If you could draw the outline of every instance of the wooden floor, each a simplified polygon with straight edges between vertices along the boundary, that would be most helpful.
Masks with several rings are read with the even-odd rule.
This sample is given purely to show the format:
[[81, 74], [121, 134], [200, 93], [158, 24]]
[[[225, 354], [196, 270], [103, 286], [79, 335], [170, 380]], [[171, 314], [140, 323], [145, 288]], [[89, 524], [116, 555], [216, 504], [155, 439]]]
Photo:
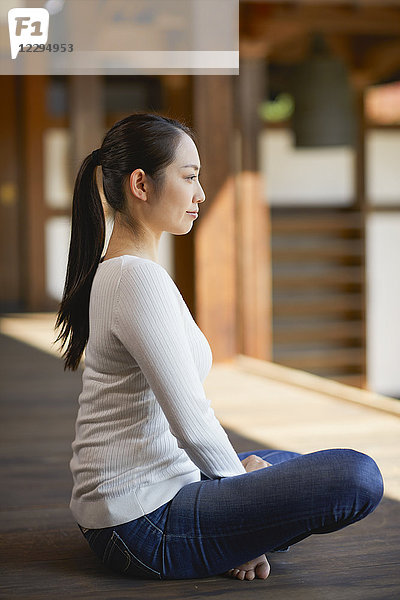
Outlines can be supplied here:
[[[324, 536], [314, 536], [291, 548], [290, 552], [270, 554], [271, 576], [265, 581], [242, 582], [219, 577], [195, 580], [154, 582], [123, 579], [105, 570], [88, 548], [69, 512], [68, 506], [71, 484], [68, 462], [70, 458], [77, 398], [80, 388], [80, 373], [65, 374], [57, 358], [2, 334], [0, 338], [1, 413], [0, 417], [1, 463], [0, 552], [0, 599], [43, 599], [160, 599], [209, 598], [213, 599], [246, 600], [267, 598], [273, 600], [394, 600], [400, 598], [400, 503], [387, 496], [371, 517], [340, 532]], [[259, 447], [259, 442], [232, 432], [231, 439], [238, 451]], [[250, 426], [247, 419], [247, 433]]]

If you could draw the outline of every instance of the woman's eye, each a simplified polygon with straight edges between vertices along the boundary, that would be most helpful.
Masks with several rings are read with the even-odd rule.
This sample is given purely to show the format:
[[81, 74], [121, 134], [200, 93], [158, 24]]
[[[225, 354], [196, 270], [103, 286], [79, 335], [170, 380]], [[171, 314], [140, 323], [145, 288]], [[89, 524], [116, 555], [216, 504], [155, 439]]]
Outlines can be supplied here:
[[196, 179], [197, 177], [197, 175], [195, 175], [187, 177], [187, 179], [192, 181]]

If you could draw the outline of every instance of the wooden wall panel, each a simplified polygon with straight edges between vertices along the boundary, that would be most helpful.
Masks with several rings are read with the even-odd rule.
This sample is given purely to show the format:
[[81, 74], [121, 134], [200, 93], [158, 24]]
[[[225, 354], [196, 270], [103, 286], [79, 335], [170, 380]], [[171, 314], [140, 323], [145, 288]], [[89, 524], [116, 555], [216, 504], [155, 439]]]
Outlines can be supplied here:
[[16, 82], [16, 76], [2, 76], [2, 92], [0, 96], [0, 126], [2, 141], [0, 148], [0, 311], [17, 310], [21, 306], [20, 288], [19, 223], [19, 209], [20, 193], [18, 182], [17, 135]]
[[20, 155], [23, 190], [22, 215], [21, 221], [23, 233], [21, 237], [22, 251], [22, 285], [25, 308], [29, 311], [43, 310], [46, 306], [45, 281], [45, 251], [44, 232], [45, 210], [43, 192], [43, 136], [46, 119], [46, 96], [47, 76], [22, 76], [19, 83], [20, 104], [21, 112], [20, 117], [22, 128], [20, 133], [21, 151]]

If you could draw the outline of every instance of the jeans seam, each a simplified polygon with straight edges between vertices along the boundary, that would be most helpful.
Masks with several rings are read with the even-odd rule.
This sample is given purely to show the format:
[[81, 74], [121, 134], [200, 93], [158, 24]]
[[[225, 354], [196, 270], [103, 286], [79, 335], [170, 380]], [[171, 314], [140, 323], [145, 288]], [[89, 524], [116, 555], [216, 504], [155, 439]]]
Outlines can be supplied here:
[[[158, 578], [161, 578], [161, 573], [154, 569], [138, 558], [126, 544], [121, 536], [114, 530], [113, 531], [112, 535], [106, 546], [102, 560], [105, 564], [109, 558], [111, 552], [115, 547], [118, 551], [122, 551], [126, 557], [128, 561], [127, 566], [123, 570], [124, 573], [126, 573], [130, 567], [132, 563], [132, 557], [140, 565], [142, 565], [142, 569], [145, 573], [148, 572], [157, 575]], [[118, 542], [122, 543], [122, 548], [118, 546]], [[140, 568], [139, 566], [136, 568]]]
[[[310, 519], [316, 517], [315, 513], [305, 513], [291, 520], [280, 521], [279, 523], [274, 523], [270, 525], [266, 526], [261, 526], [257, 528], [236, 532], [238, 533], [222, 533], [206, 535], [202, 535], [178, 534], [170, 533], [166, 534], [168, 537], [173, 538], [198, 539], [205, 539], [221, 537], [232, 537], [245, 535], [259, 532], [264, 530], [268, 530], [274, 527], [278, 527], [289, 524], [297, 522], [302, 519]], [[345, 510], [347, 507], [342, 507], [338, 510]]]
[[172, 503], [173, 502], [169, 502], [167, 513], [165, 517], [164, 526], [164, 531], [162, 534], [161, 548], [162, 554], [162, 561], [161, 563], [162, 575], [160, 575], [161, 579], [167, 578], [166, 573], [166, 559], [167, 541], [167, 537], [168, 521], [171, 509]]
[[160, 533], [163, 535], [164, 535], [164, 532], [156, 525], [149, 519], [147, 515], [143, 515], [143, 518], [152, 526]]
[[[125, 570], [126, 572], [132, 563], [132, 557], [141, 565], [145, 568], [143, 570], [151, 571], [150, 572], [155, 574], [160, 577], [160, 572], [154, 569], [148, 565], [140, 559], [127, 547], [127, 550], [123, 550], [125, 554], [129, 559], [129, 563], [128, 566]], [[119, 539], [125, 547], [126, 545], [122, 538], [119, 535]]]
[[97, 538], [100, 534], [102, 530], [101, 529], [99, 530], [90, 530], [89, 529], [90, 533], [88, 533], [87, 538], [88, 543], [90, 544], [95, 542]]
[[103, 553], [102, 560], [103, 563], [107, 563], [106, 562], [110, 554], [111, 550], [115, 543], [114, 530], [108, 542], [107, 543]]
[[[149, 566], [141, 560], [135, 555], [130, 551], [135, 560], [139, 563], [145, 567], [144, 572], [146, 572], [145, 569], [156, 575], [160, 578], [161, 578], [161, 576], [160, 572], [156, 570]], [[129, 567], [132, 562], [133, 561], [130, 559]]]

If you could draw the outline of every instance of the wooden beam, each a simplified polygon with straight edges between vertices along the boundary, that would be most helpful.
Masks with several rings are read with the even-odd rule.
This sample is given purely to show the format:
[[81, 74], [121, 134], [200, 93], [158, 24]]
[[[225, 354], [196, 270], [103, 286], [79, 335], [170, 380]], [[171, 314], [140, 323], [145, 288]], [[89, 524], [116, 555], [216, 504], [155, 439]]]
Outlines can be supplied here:
[[73, 159], [74, 179], [76, 174], [76, 170], [80, 165], [82, 161], [89, 152], [100, 146], [105, 130], [105, 117], [101, 102], [103, 82], [101, 76], [69, 76], [70, 119], [72, 136]]
[[344, 6], [315, 5], [294, 4], [245, 2], [240, 5], [240, 37], [242, 42], [249, 40], [253, 43], [261, 39], [265, 45], [270, 48], [282, 43], [290, 37], [307, 33], [319, 32], [323, 34], [372, 35], [400, 35], [400, 5], [394, 6]]
[[194, 224], [195, 244], [196, 300], [196, 316], [198, 324], [208, 339], [212, 348], [214, 361], [226, 360], [234, 356], [237, 350], [236, 305], [236, 256], [235, 233], [235, 194], [233, 172], [233, 142], [234, 138], [233, 99], [233, 78], [229, 76], [199, 76], [194, 79], [193, 99], [194, 123], [199, 139], [198, 145], [202, 169], [200, 177], [207, 199], [200, 207], [200, 216]]
[[363, 57], [363, 67], [358, 72], [360, 76], [361, 72], [363, 76], [363, 81], [365, 86], [377, 83], [390, 76], [400, 69], [400, 37], [389, 40], [384, 40], [380, 42], [375, 42], [365, 53]]
[[331, 6], [336, 6], [338, 5], [354, 7], [355, 5], [363, 7], [366, 6], [378, 6], [387, 7], [400, 6], [400, 0], [239, 0], [241, 4], [261, 4], [290, 5], [297, 5], [301, 6], [308, 5]]
[[368, 6], [334, 6], [308, 5], [299, 7], [294, 10], [290, 7], [277, 11], [274, 21], [275, 26], [281, 21], [288, 23], [297, 22], [299, 26], [303, 27], [310, 32], [318, 31], [322, 33], [338, 33], [376, 35], [400, 34], [400, 7]]
[[258, 108], [266, 93], [266, 62], [261, 59], [242, 59], [240, 63], [240, 76], [237, 80], [236, 96], [238, 118], [240, 125], [241, 153], [241, 162], [237, 180], [237, 253], [239, 340], [240, 353], [262, 359], [269, 359], [272, 354], [272, 299], [269, 210], [263, 195], [263, 180], [259, 169], [258, 146], [262, 125], [258, 113]]
[[367, 324], [369, 308], [368, 304], [366, 283], [367, 279], [367, 205], [366, 176], [366, 127], [365, 104], [365, 96], [364, 89], [356, 87], [355, 91], [356, 111], [357, 124], [355, 150], [355, 207], [360, 211], [361, 221], [360, 231], [362, 248], [361, 261], [360, 266], [364, 273], [361, 289], [361, 298], [363, 339], [365, 340], [363, 344], [363, 358], [365, 366], [363, 370], [363, 386], [367, 386], [367, 351], [368, 329]]
[[[193, 230], [189, 235], [173, 236], [174, 274], [174, 279], [189, 309], [194, 316], [196, 314], [195, 276], [196, 278], [195, 267], [194, 248], [195, 234]], [[163, 89], [164, 106], [163, 113], [168, 117], [177, 119], [190, 127], [193, 127], [191, 110], [192, 102], [192, 85], [193, 77], [186, 75], [167, 75], [161, 77]], [[194, 223], [194, 230], [196, 227], [196, 223]]]
[[16, 76], [2, 76], [2, 93], [0, 97], [0, 128], [2, 135], [2, 143], [0, 147], [0, 277], [0, 305], [2, 311], [15, 310], [20, 306], [21, 297], [20, 284], [20, 261], [19, 240], [21, 240], [19, 222], [19, 205], [21, 196], [18, 179], [17, 135], [17, 109]]
[[25, 307], [30, 311], [43, 310], [47, 305], [45, 286], [44, 196], [43, 185], [43, 137], [46, 121], [46, 98], [47, 76], [23, 76], [20, 81], [21, 112], [20, 117], [22, 125], [21, 137], [22, 141], [22, 174], [23, 188], [22, 219], [23, 243], [22, 254], [23, 258], [22, 289]]

